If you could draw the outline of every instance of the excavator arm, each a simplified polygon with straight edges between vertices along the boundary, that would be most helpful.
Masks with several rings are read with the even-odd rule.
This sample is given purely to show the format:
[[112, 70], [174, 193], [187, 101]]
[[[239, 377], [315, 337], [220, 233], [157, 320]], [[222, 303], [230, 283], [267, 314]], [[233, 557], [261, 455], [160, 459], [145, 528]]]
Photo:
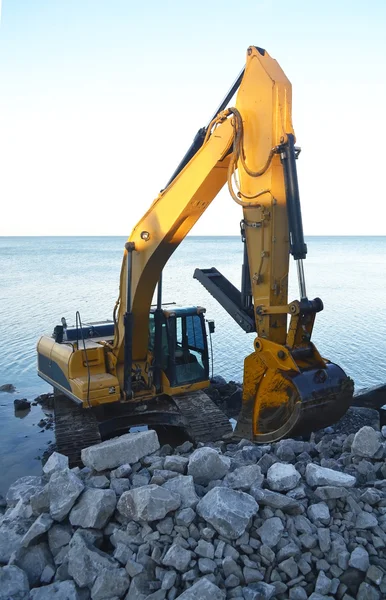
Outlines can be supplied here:
[[[202, 282], [238, 320], [257, 332], [253, 353], [244, 360], [243, 406], [236, 430], [238, 435], [259, 441], [273, 441], [289, 434], [301, 433], [333, 423], [347, 410], [353, 391], [353, 383], [339, 367], [322, 358], [310, 340], [315, 316], [323, 306], [321, 300], [307, 300], [303, 264], [307, 249], [303, 237], [296, 169], [297, 150], [291, 117], [291, 85], [277, 62], [260, 48], [250, 47], [247, 53], [246, 67], [207, 128], [200, 130], [185, 158], [168, 184], [134, 228], [125, 248], [121, 272], [114, 341], [107, 362], [118, 378], [120, 387], [127, 399], [131, 398], [133, 372], [147, 380], [148, 322], [152, 298], [163, 269], [171, 255], [227, 181], [231, 197], [242, 207], [242, 238], [245, 244], [243, 289], [230, 310], [226, 305], [229, 282], [217, 288], [202, 271], [196, 275]], [[288, 277], [290, 252], [297, 263], [301, 300], [288, 303]], [[224, 108], [238, 86], [236, 102], [234, 108]]]

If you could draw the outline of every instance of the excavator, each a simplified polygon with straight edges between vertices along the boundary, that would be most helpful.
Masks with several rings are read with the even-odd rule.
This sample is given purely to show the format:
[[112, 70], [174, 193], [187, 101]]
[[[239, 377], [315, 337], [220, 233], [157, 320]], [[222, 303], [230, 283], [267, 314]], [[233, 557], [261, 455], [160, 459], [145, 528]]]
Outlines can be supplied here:
[[[57, 449], [76, 460], [81, 448], [136, 425], [183, 427], [193, 441], [217, 440], [232, 431], [229, 420], [204, 391], [210, 384], [207, 326], [212, 333], [215, 322], [206, 320], [203, 306], [184, 307], [162, 303], [162, 272], [168, 260], [226, 183], [231, 197], [240, 206], [243, 255], [240, 291], [215, 268], [197, 268], [193, 275], [223, 307], [245, 332], [255, 334], [251, 353], [244, 360], [242, 404], [233, 435], [260, 443], [272, 443], [285, 437], [303, 435], [335, 423], [350, 406], [354, 383], [339, 366], [322, 357], [311, 340], [315, 317], [324, 307], [320, 298], [308, 299], [303, 264], [307, 252], [303, 231], [296, 163], [301, 149], [296, 144], [291, 115], [292, 105], [291, 84], [277, 62], [263, 48], [252, 46], [247, 49], [246, 64], [208, 124], [198, 131], [191, 146], [166, 185], [134, 228], [125, 246], [120, 276], [119, 295], [111, 321], [83, 323], [78, 312], [75, 327], [68, 327], [65, 318], [51, 336], [43, 335], [37, 344], [38, 375], [54, 387]], [[288, 301], [289, 255], [295, 260], [299, 287], [299, 300]], [[157, 304], [151, 304], [156, 292]]]

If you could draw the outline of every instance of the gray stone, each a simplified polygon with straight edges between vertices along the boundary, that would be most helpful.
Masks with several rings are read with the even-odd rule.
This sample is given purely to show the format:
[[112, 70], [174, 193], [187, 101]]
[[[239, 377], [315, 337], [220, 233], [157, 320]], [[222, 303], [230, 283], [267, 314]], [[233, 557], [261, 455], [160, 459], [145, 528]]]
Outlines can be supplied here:
[[100, 489], [105, 489], [109, 488], [110, 484], [110, 480], [104, 475], [101, 475], [97, 476], [93, 476], [88, 479], [87, 480], [86, 484], [90, 487]]
[[161, 589], [167, 590], [171, 589], [174, 585], [176, 581], [177, 577], [177, 573], [174, 571], [167, 571], [164, 575], [164, 576], [162, 580]]
[[241, 580], [243, 578], [243, 574], [241, 569], [234, 559], [229, 556], [227, 556], [223, 559], [222, 563], [222, 567], [225, 577], [229, 577], [230, 575], [234, 575], [239, 579]]
[[102, 600], [109, 599], [113, 596], [121, 598], [129, 587], [130, 581], [125, 569], [103, 569], [96, 578], [91, 590], [91, 596], [92, 600]]
[[173, 544], [169, 549], [162, 560], [162, 564], [165, 566], [172, 567], [178, 571], [183, 572], [187, 570], [192, 556], [191, 552], [182, 547], [177, 544]]
[[197, 510], [198, 514], [214, 527], [219, 534], [229, 539], [237, 539], [243, 534], [249, 522], [250, 518], [256, 514], [258, 510], [258, 505], [254, 499], [246, 493], [234, 490], [224, 487], [215, 487], [207, 493], [197, 505]]
[[348, 489], [344, 487], [328, 486], [320, 486], [322, 487], [317, 487], [315, 491], [315, 495], [319, 497], [322, 500], [327, 500], [345, 498], [349, 495]]
[[14, 562], [17, 566], [23, 570], [27, 575], [30, 586], [32, 587], [38, 584], [44, 569], [47, 564], [54, 566], [52, 556], [47, 544], [45, 543], [40, 543], [40, 544], [27, 548], [21, 548], [16, 554]]
[[268, 469], [267, 476], [267, 481], [271, 490], [281, 492], [291, 490], [297, 486], [301, 478], [300, 474], [293, 465], [277, 462]]
[[227, 474], [224, 479], [224, 484], [234, 489], [238, 489], [244, 491], [248, 491], [252, 485], [261, 486], [265, 476], [261, 472], [261, 468], [257, 465], [248, 465], [246, 466], [242, 466]]
[[331, 586], [331, 580], [325, 575], [324, 571], [319, 571], [319, 572], [315, 585], [315, 592], [320, 594], [325, 595], [329, 594]]
[[270, 600], [276, 593], [276, 589], [274, 585], [269, 584], [262, 582], [257, 582], [243, 588], [243, 594], [244, 600]]
[[201, 539], [198, 543], [194, 550], [197, 555], [201, 557], [206, 558], [213, 559], [215, 550], [213, 544]]
[[25, 572], [15, 565], [0, 567], [0, 600], [26, 600], [28, 596], [29, 588], [28, 578]]
[[162, 519], [170, 512], [179, 508], [181, 503], [180, 497], [176, 494], [171, 492], [164, 487], [160, 487], [156, 485], [149, 485], [130, 490], [123, 493], [118, 502], [117, 508], [120, 513], [126, 517], [135, 521], [144, 522], [149, 522]]
[[228, 473], [230, 466], [230, 459], [222, 455], [214, 449], [209, 447], [202, 447], [193, 452], [189, 459], [188, 468], [188, 475], [191, 475], [196, 483], [202, 485], [208, 485], [211, 481], [221, 479]]
[[84, 489], [84, 484], [78, 477], [69, 470], [62, 470], [52, 474], [48, 485], [49, 489], [50, 513], [53, 519], [60, 522], [67, 516], [78, 497]]
[[276, 517], [266, 519], [263, 524], [257, 531], [261, 539], [262, 543], [271, 548], [277, 545], [282, 536], [284, 530], [284, 526], [280, 518]]
[[307, 513], [309, 518], [314, 524], [319, 522], [323, 524], [328, 525], [330, 521], [330, 512], [328, 507], [325, 503], [321, 502], [322, 503], [312, 504], [308, 507]]
[[142, 458], [158, 450], [160, 447], [157, 435], [154, 430], [148, 430], [134, 433], [130, 433], [114, 438], [93, 446], [83, 449], [81, 453], [82, 462], [87, 466], [97, 471], [102, 471], [106, 469], [114, 469], [124, 464], [134, 464]]
[[364, 426], [355, 434], [353, 442], [352, 441], [351, 451], [354, 455], [366, 458], [372, 458], [377, 453], [381, 446], [382, 442], [382, 437], [379, 431], [375, 431], [372, 427]]
[[122, 478], [113, 478], [110, 482], [110, 487], [118, 497], [122, 495], [125, 491], [128, 491], [131, 487], [130, 481], [128, 479]]
[[291, 557], [279, 563], [278, 568], [286, 574], [291, 580], [297, 577], [298, 575], [298, 567], [293, 557]]
[[131, 474], [132, 470], [131, 465], [127, 463], [125, 463], [117, 468], [117, 469], [112, 470], [110, 473], [110, 477], [113, 478], [123, 478], [127, 477]]
[[22, 539], [32, 524], [31, 519], [17, 519], [8, 521], [4, 520], [0, 528], [0, 564], [7, 564], [13, 552], [17, 551], [21, 544]]
[[45, 512], [49, 512], [49, 506], [50, 502], [49, 497], [49, 487], [47, 483], [43, 488], [39, 488], [37, 492], [33, 494], [30, 498], [30, 504], [34, 515], [38, 515]]
[[333, 486], [349, 488], [353, 487], [356, 482], [356, 478], [350, 475], [314, 464], [315, 463], [308, 463], [306, 469], [306, 481], [311, 487], [324, 486]]
[[29, 598], [31, 600], [81, 600], [81, 596], [79, 594], [73, 581], [69, 580], [64, 581], [57, 581], [49, 585], [35, 589], [31, 590]]
[[8, 506], [15, 506], [21, 499], [23, 503], [27, 503], [32, 495], [41, 490], [43, 486], [41, 477], [35, 476], [26, 476], [16, 480], [9, 488], [6, 495], [6, 499]]
[[175, 516], [176, 524], [188, 527], [194, 520], [196, 516], [196, 515], [195, 511], [191, 508], [187, 508], [180, 510]]
[[358, 529], [370, 529], [378, 526], [378, 521], [376, 517], [373, 513], [369, 513], [365, 511], [361, 511], [357, 516], [355, 526]]
[[381, 583], [384, 575], [383, 571], [378, 567], [374, 565], [370, 565], [370, 566], [366, 574], [366, 578], [370, 580], [371, 582], [376, 584], [378, 587]]
[[178, 595], [178, 600], [225, 600], [226, 597], [225, 592], [211, 582], [205, 577], [203, 577], [197, 581], [189, 588], [185, 591], [179, 596]]
[[352, 552], [350, 556], [349, 562], [349, 566], [364, 572], [368, 570], [370, 564], [369, 559], [369, 555], [367, 551], [361, 546], [357, 546]]
[[263, 574], [256, 568], [246, 567], [244, 567], [243, 572], [244, 580], [247, 585], [251, 583], [262, 581], [264, 578]]
[[357, 599], [358, 600], [379, 600], [381, 599], [381, 595], [378, 590], [377, 590], [372, 586], [366, 582], [362, 582], [359, 587], [358, 593], [356, 597]]
[[64, 455], [57, 452], [53, 452], [43, 467], [43, 471], [46, 476], [49, 477], [51, 476], [53, 472], [63, 470], [69, 468], [69, 462], [68, 457]]
[[188, 458], [176, 455], [166, 456], [164, 462], [164, 469], [177, 472], [181, 474], [185, 474], [189, 460]]
[[130, 577], [134, 577], [140, 574], [144, 571], [144, 567], [142, 564], [138, 563], [131, 559], [129, 559], [126, 564], [125, 568]]
[[71, 526], [67, 524], [54, 524], [50, 529], [48, 533], [48, 543], [51, 551], [54, 556], [57, 554], [62, 547], [68, 545], [71, 539], [73, 532]]
[[49, 584], [52, 580], [55, 574], [55, 569], [50, 565], [46, 565], [46, 566], [43, 570], [40, 580], [41, 584]]
[[200, 572], [205, 575], [205, 574], [214, 573], [217, 567], [217, 564], [212, 560], [208, 558], [199, 558], [198, 563], [198, 567]]
[[289, 600], [307, 600], [308, 597], [306, 592], [304, 588], [296, 586], [296, 587], [291, 588], [289, 591]]
[[283, 511], [292, 514], [298, 514], [303, 512], [303, 507], [299, 502], [285, 495], [255, 486], [252, 486], [249, 493], [252, 495], [259, 504]]
[[100, 529], [104, 527], [114, 512], [116, 505], [116, 493], [112, 490], [88, 488], [83, 493], [72, 509], [69, 518], [70, 522], [73, 526], [77, 526], [85, 528], [95, 528]]
[[320, 550], [324, 553], [328, 552], [330, 550], [331, 546], [331, 537], [329, 529], [325, 528], [318, 528], [318, 538]]
[[189, 476], [180, 475], [176, 477], [165, 482], [162, 487], [167, 490], [174, 494], [178, 495], [181, 501], [181, 508], [194, 508], [199, 501], [199, 497], [197, 496], [194, 484], [193, 477]]
[[119, 564], [108, 555], [87, 543], [79, 534], [75, 534], [71, 540], [68, 555], [68, 573], [72, 577], [79, 587], [87, 587], [91, 588], [99, 574], [104, 570], [118, 570]]
[[52, 524], [53, 524], [53, 520], [49, 514], [43, 513], [36, 519], [24, 536], [21, 541], [21, 546], [28, 547], [32, 541], [36, 541], [39, 537], [49, 530]]

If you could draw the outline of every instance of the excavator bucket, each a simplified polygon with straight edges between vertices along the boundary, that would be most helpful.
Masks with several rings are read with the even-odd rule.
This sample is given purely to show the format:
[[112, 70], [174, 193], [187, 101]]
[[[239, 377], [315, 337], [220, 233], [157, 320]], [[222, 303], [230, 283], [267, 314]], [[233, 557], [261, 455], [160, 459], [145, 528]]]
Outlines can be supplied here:
[[[309, 434], [314, 431], [334, 424], [344, 415], [351, 403], [354, 386], [353, 382], [340, 367], [332, 363], [327, 363], [324, 368], [313, 368], [295, 373], [270, 369], [266, 369], [254, 386], [252, 381], [244, 382], [243, 403], [235, 431], [236, 436], [242, 438], [248, 438], [258, 443], [272, 443], [283, 438]], [[250, 355], [245, 362], [255, 363], [255, 355]]]

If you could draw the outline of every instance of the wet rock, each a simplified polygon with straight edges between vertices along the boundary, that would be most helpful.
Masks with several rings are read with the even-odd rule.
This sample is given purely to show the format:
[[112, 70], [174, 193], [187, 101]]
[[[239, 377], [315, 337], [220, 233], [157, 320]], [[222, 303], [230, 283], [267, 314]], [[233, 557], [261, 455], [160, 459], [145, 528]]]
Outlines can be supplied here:
[[41, 477], [35, 476], [26, 476], [16, 480], [10, 487], [6, 495], [6, 499], [8, 506], [16, 506], [16, 505], [20, 499], [23, 503], [27, 503], [32, 495], [42, 489], [43, 485]]
[[21, 546], [28, 547], [32, 542], [37, 540], [41, 536], [48, 531], [53, 523], [53, 520], [49, 514], [43, 513], [37, 518], [23, 537], [21, 541]]
[[193, 452], [189, 459], [188, 468], [188, 475], [192, 476], [195, 483], [205, 486], [214, 480], [222, 479], [227, 473], [230, 467], [230, 459], [218, 453], [215, 449], [208, 447], [202, 447]]
[[69, 462], [68, 457], [64, 455], [57, 452], [53, 452], [43, 467], [43, 471], [46, 476], [49, 477], [51, 476], [53, 472], [67, 469], [69, 466]]
[[237, 468], [233, 471], [227, 474], [224, 479], [224, 485], [236, 489], [243, 491], [248, 491], [252, 485], [261, 486], [265, 476], [261, 472], [261, 468], [257, 465], [248, 465], [246, 466], [242, 466]]
[[268, 469], [267, 478], [268, 485], [271, 490], [279, 492], [291, 490], [297, 486], [301, 478], [300, 474], [293, 465], [277, 462]]
[[330, 591], [331, 584], [331, 580], [325, 575], [324, 571], [319, 571], [319, 572], [315, 585], [315, 593], [318, 593], [322, 595], [328, 595]]
[[0, 386], [0, 392], [12, 393], [16, 391], [16, 389], [14, 385], [9, 383], [8, 384], [4, 384]]
[[98, 471], [102, 471], [106, 469], [113, 469], [127, 463], [134, 464], [142, 458], [158, 450], [160, 447], [157, 435], [154, 430], [148, 430], [135, 433], [129, 433], [82, 450], [81, 455], [82, 461], [86, 466]]
[[347, 497], [349, 493], [347, 488], [343, 487], [333, 486], [322, 486], [316, 488], [315, 493], [316, 496], [323, 500], [333, 500]]
[[29, 586], [28, 579], [26, 573], [18, 567], [14, 565], [0, 567], [0, 600], [25, 600], [28, 598]]
[[225, 600], [226, 597], [225, 592], [211, 582], [205, 577], [203, 577], [197, 581], [189, 588], [180, 595], [178, 596], [178, 600]]
[[276, 517], [266, 519], [263, 524], [257, 531], [261, 539], [262, 543], [271, 548], [277, 545], [282, 536], [284, 530], [284, 526], [280, 518]]
[[181, 501], [181, 508], [194, 508], [197, 504], [199, 502], [199, 498], [196, 492], [192, 476], [185, 476], [181, 475], [176, 477], [165, 482], [162, 487], [172, 493], [177, 495]]
[[84, 491], [72, 509], [69, 518], [71, 525], [80, 527], [100, 529], [104, 527], [114, 512], [116, 505], [116, 495], [113, 490], [97, 489], [89, 488]]
[[293, 557], [291, 557], [279, 563], [278, 568], [286, 574], [291, 580], [297, 577], [298, 575], [298, 567]]
[[258, 505], [254, 499], [246, 493], [234, 490], [224, 487], [215, 487], [207, 493], [197, 505], [197, 510], [198, 514], [214, 527], [218, 533], [229, 539], [237, 539], [243, 534], [249, 522], [250, 518], [256, 514], [258, 510]]
[[84, 489], [84, 485], [78, 477], [69, 470], [61, 470], [63, 471], [54, 472], [51, 477], [48, 486], [50, 506], [50, 513], [53, 519], [60, 522], [66, 517], [72, 508], [78, 497]]
[[31, 403], [26, 399], [17, 399], [15, 400], [14, 401], [14, 405], [15, 411], [27, 410], [30, 409], [31, 405]]
[[162, 564], [165, 566], [172, 567], [178, 571], [183, 572], [187, 570], [192, 556], [191, 552], [182, 547], [177, 544], [173, 544], [169, 549], [162, 560]]
[[367, 426], [363, 427], [356, 433], [351, 447], [351, 451], [354, 455], [366, 458], [372, 458], [378, 451], [381, 447], [382, 441], [381, 435], [379, 431], [375, 431], [372, 427]]
[[195, 548], [195, 553], [199, 556], [205, 558], [213, 559], [215, 550], [213, 544], [201, 539]]
[[312, 487], [323, 486], [333, 486], [349, 488], [353, 487], [356, 482], [356, 478], [348, 474], [323, 467], [313, 463], [309, 463], [306, 468], [306, 483]]
[[162, 519], [170, 512], [179, 508], [181, 503], [180, 497], [176, 494], [169, 491], [165, 486], [161, 487], [154, 485], [149, 485], [124, 492], [118, 502], [117, 510], [127, 518], [142, 522], [149, 522]]
[[124, 569], [103, 569], [98, 575], [91, 590], [91, 596], [92, 600], [103, 600], [108, 599], [114, 596], [121, 598], [129, 587], [130, 581], [129, 577]]
[[187, 508], [180, 510], [175, 516], [176, 523], [177, 525], [189, 527], [189, 526], [194, 520], [196, 516], [196, 515], [195, 511], [191, 508]]
[[384, 574], [384, 572], [378, 567], [374, 565], [370, 565], [369, 569], [367, 570], [366, 577], [368, 580], [378, 586], [381, 584]]
[[297, 514], [303, 512], [303, 507], [299, 502], [285, 495], [255, 486], [252, 486], [250, 493], [259, 504], [283, 511], [292, 514]]
[[55, 582], [50, 585], [31, 590], [29, 598], [31, 600], [80, 600], [81, 596], [79, 595], [74, 582], [70, 580], [62, 581]]

